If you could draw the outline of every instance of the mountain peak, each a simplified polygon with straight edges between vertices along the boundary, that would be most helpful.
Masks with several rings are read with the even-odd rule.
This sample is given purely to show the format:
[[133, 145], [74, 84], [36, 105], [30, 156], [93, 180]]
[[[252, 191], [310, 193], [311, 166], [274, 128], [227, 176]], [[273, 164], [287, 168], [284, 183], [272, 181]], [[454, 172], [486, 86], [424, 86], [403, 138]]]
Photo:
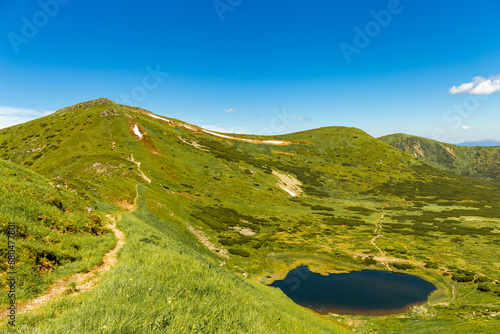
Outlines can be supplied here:
[[89, 108], [91, 107], [109, 105], [109, 106], [116, 105], [116, 103], [109, 99], [104, 97], [102, 97], [97, 99], [79, 103], [56, 111], [56, 113], [63, 113], [70, 110], [85, 108]]

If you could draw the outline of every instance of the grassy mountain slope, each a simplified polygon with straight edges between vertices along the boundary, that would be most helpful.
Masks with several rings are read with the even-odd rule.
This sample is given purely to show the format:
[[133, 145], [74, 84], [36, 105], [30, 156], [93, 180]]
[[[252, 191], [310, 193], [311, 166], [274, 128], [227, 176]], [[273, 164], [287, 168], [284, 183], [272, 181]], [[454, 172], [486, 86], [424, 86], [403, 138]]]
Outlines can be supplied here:
[[[162, 221], [151, 212], [140, 210], [133, 213], [126, 213], [117, 226], [127, 234], [127, 241], [118, 259], [118, 265], [100, 281], [99, 288], [71, 299], [61, 299], [44, 308], [42, 312], [23, 315], [19, 320], [18, 331], [29, 333], [226, 333], [344, 333], [351, 332], [332, 321], [315, 315], [294, 304], [278, 291], [240, 277], [188, 246], [190, 242], [189, 237], [168, 226], [168, 222]], [[163, 233], [149, 224], [163, 223], [169, 233]]]
[[[404, 152], [353, 128], [331, 127], [272, 137], [216, 134], [175, 119], [159, 117], [145, 110], [116, 104], [106, 99], [98, 99], [63, 109], [49, 116], [0, 131], [0, 156], [36, 171], [92, 202], [98, 209], [124, 215], [123, 227], [132, 241], [142, 228], [152, 232], [141, 232], [140, 247], [125, 248], [118, 264], [136, 273], [134, 257], [142, 258], [140, 251], [169, 240], [163, 254], [169, 258], [178, 251], [195, 267], [204, 262], [210, 268], [221, 268], [223, 275], [200, 274], [178, 259], [169, 265], [179, 269], [179, 280], [169, 276], [164, 279], [166, 287], [186, 280], [186, 289], [193, 292], [186, 301], [198, 301], [203, 299], [207, 290], [216, 289], [210, 293], [230, 295], [215, 283], [224, 276], [232, 282], [247, 282], [234, 274], [259, 282], [269, 282], [284, 277], [288, 270], [307, 263], [313, 271], [325, 273], [373, 268], [413, 273], [433, 282], [438, 288], [430, 297], [422, 312], [409, 311], [402, 322], [398, 316], [373, 318], [348, 316], [330, 317], [360, 331], [369, 330], [411, 332], [424, 327], [430, 332], [440, 332], [444, 326], [455, 331], [472, 332], [478, 325], [494, 329], [499, 290], [495, 283], [500, 273], [499, 249], [500, 183], [462, 176], [433, 168]], [[244, 313], [251, 314], [261, 293], [268, 294], [270, 309], [276, 307], [286, 314], [299, 313], [305, 328], [321, 319], [307, 311], [298, 311], [274, 288], [244, 283], [237, 292], [247, 297], [217, 324], [208, 316], [205, 332], [225, 332]], [[177, 320], [189, 313], [191, 320], [182, 325], [166, 326], [164, 331], [193, 330], [196, 320], [223, 306], [212, 304], [207, 299], [208, 307], [190, 311], [187, 303], [174, 315]], [[66, 316], [42, 323], [28, 315], [26, 322], [42, 328], [67, 328], [79, 309], [73, 303]], [[250, 332], [302, 331], [300, 324], [291, 322], [278, 329], [271, 327], [275, 317], [257, 313], [263, 322], [262, 327], [244, 327]], [[114, 320], [116, 326], [138, 326], [137, 318], [124, 315]], [[103, 324], [111, 322], [92, 309], [88, 316]], [[146, 311], [136, 298], [123, 305]], [[465, 306], [469, 324], [463, 325], [458, 315]], [[196, 283], [197, 278], [206, 281], [211, 286], [201, 289]], [[96, 294], [110, 294], [110, 285], [97, 290]], [[157, 273], [168, 272], [167, 264], [160, 264]], [[145, 281], [157, 284], [160, 278], [151, 276]], [[123, 303], [121, 294], [108, 303]], [[162, 303], [157, 312], [167, 312], [167, 305]], [[84, 303], [90, 303], [92, 297], [82, 296]], [[82, 325], [95, 329], [96, 322]], [[117, 272], [111, 271], [108, 276], [111, 281]], [[113, 310], [122, 307], [106, 304]], [[245, 318], [243, 326], [250, 326]]]
[[500, 165], [498, 162], [500, 159], [500, 146], [492, 147], [471, 147], [461, 146], [443, 143], [428, 139], [404, 134], [396, 134], [378, 138], [384, 142], [400, 149], [428, 164], [439, 169], [451, 171], [462, 175], [478, 177], [491, 180], [500, 181]]
[[100, 263], [104, 253], [114, 245], [115, 239], [102, 224], [101, 219], [96, 213], [90, 213], [92, 205], [64, 188], [58, 188], [40, 175], [0, 159], [0, 292], [0, 304], [4, 307], [8, 302], [7, 286], [8, 270], [8, 236], [10, 223], [14, 223], [17, 234], [15, 239], [17, 281], [16, 296], [18, 302], [33, 298], [57, 279], [65, 278], [74, 273], [84, 271]]

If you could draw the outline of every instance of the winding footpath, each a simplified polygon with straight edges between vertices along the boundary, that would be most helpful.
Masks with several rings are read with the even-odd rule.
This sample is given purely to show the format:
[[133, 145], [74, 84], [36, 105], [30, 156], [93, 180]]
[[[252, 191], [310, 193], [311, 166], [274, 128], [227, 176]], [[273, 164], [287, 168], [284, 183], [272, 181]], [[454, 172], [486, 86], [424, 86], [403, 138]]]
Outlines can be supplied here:
[[131, 154], [129, 159], [128, 160], [136, 164], [138, 168], [139, 173], [143, 179], [149, 183], [151, 183], [151, 179], [150, 179], [145, 175], [141, 169], [141, 162], [134, 160], [134, 158], [132, 154]]
[[381, 234], [380, 234], [382, 227], [382, 220], [384, 219], [385, 215], [385, 208], [389, 206], [389, 204], [386, 204], [382, 210], [382, 213], [380, 218], [376, 221], [375, 222], [374, 236], [371, 240], [370, 243], [379, 251], [380, 255], [380, 257], [374, 258], [384, 264], [389, 271], [393, 271], [385, 257], [386, 253], [385, 251], [381, 251], [383, 250], [376, 244], [376, 240], [381, 237], [385, 237]]
[[[34, 299], [25, 302], [17, 306], [17, 313], [23, 313], [35, 309], [64, 294], [70, 292], [71, 295], [75, 295], [87, 291], [92, 290], [96, 285], [103, 273], [107, 271], [116, 264], [116, 253], [122, 248], [125, 243], [125, 236], [123, 232], [116, 228], [116, 223], [110, 215], [105, 216], [114, 224], [109, 224], [106, 226], [113, 231], [118, 240], [116, 246], [105, 254], [103, 258], [102, 263], [88, 271], [88, 272], [75, 274], [67, 278], [56, 282], [43, 294]], [[4, 319], [8, 315], [9, 310], [3, 308], [0, 312], [0, 319]], [[75, 288], [72, 283], [77, 283]], [[70, 283], [74, 288], [70, 287]]]

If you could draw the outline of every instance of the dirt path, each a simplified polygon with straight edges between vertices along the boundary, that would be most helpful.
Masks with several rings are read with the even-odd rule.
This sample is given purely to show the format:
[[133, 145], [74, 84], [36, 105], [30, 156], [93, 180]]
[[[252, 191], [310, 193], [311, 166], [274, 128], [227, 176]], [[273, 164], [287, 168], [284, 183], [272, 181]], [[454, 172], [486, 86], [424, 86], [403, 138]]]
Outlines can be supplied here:
[[[374, 232], [375, 236], [371, 240], [371, 244], [380, 252], [380, 256], [373, 258], [385, 265], [389, 271], [394, 271], [389, 265], [390, 262], [397, 262], [408, 263], [418, 267], [430, 273], [438, 276], [442, 276], [429, 270], [425, 268], [424, 264], [416, 261], [408, 261], [410, 260], [402, 261], [393, 261], [396, 259], [391, 259], [386, 256], [386, 252], [382, 251], [376, 244], [376, 240], [380, 237], [385, 237], [380, 233], [382, 228], [382, 221], [385, 215], [385, 208], [389, 206], [387, 203], [382, 210], [382, 214], [380, 218], [375, 222], [375, 228]], [[443, 277], [446, 282], [450, 285], [452, 294], [451, 301], [455, 300], [457, 295], [457, 290], [454, 284], [449, 280]], [[399, 242], [397, 243], [401, 245], [405, 248], [408, 253], [410, 252], [407, 246]]]
[[[69, 295], [73, 295], [93, 289], [101, 276], [114, 265], [116, 264], [116, 254], [121, 249], [125, 242], [125, 237], [124, 233], [117, 229], [114, 219], [109, 214], [106, 216], [113, 224], [109, 224], [106, 226], [113, 231], [118, 241], [115, 247], [104, 255], [103, 259], [101, 264], [93, 268], [89, 272], [75, 274], [70, 277], [56, 282], [42, 295], [32, 300], [27, 301], [17, 306], [17, 312], [20, 313], [35, 309], [64, 294]], [[8, 310], [2, 309], [0, 312], [0, 318], [3, 319], [8, 315]]]
[[141, 162], [135, 161], [133, 155], [131, 154], [129, 159], [128, 160], [136, 164], [138, 168], [138, 170], [142, 178], [149, 183], [151, 183], [151, 181], [142, 171], [140, 167], [141, 166]]
[[385, 259], [386, 252], [381, 249], [376, 243], [376, 240], [381, 237], [385, 237], [381, 234], [380, 234], [382, 227], [382, 220], [384, 219], [385, 215], [385, 208], [389, 206], [389, 204], [386, 204], [382, 210], [382, 213], [380, 218], [376, 221], [375, 222], [375, 227], [374, 232], [375, 236], [371, 239], [370, 243], [379, 251], [380, 255], [380, 256], [376, 258], [378, 260], [384, 264], [389, 271], [393, 271], [388, 264], [389, 263]]
[[112, 149], [116, 151], [118, 151], [116, 147], [116, 142], [113, 141], [111, 127], [112, 122], [108, 119], [107, 118], [108, 123], [108, 127], [107, 128], [110, 138], [110, 144], [112, 145]]

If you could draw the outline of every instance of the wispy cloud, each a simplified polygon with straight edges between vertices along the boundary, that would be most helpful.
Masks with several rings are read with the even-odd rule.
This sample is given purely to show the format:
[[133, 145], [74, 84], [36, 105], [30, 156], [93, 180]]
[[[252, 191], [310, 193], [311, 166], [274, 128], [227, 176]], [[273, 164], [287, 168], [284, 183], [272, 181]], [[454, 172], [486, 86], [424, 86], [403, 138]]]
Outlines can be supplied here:
[[311, 120], [308, 118], [295, 116], [294, 115], [293, 120], [302, 121], [307, 121]]
[[493, 76], [489, 78], [486, 78], [478, 76], [474, 78], [472, 82], [464, 83], [458, 86], [453, 86], [449, 91], [450, 94], [454, 94], [467, 93], [471, 95], [485, 95], [494, 93], [500, 91], [500, 75], [496, 75], [498, 76]]
[[236, 112], [239, 110], [235, 108], [228, 108], [230, 109], [225, 109], [224, 112], [227, 113], [231, 113]]
[[222, 127], [215, 125], [201, 125], [200, 127], [210, 131], [225, 133], [233, 133], [244, 134], [248, 133], [246, 128], [242, 127]]
[[471, 130], [471, 126], [464, 125], [460, 127], [465, 131], [469, 130], [470, 128]]
[[38, 118], [51, 114], [54, 111], [44, 111], [32, 109], [28, 109], [18, 108], [12, 107], [0, 106], [0, 128], [5, 128], [27, 122], [32, 120]]

